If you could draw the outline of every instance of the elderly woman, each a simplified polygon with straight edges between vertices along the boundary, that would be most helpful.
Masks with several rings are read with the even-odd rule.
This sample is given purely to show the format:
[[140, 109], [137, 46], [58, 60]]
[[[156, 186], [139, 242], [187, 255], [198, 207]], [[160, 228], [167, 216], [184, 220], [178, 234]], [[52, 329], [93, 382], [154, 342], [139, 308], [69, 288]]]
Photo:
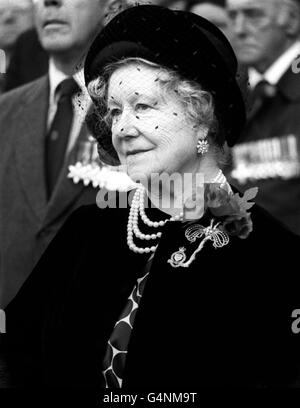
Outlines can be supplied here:
[[117, 15], [96, 38], [88, 53], [85, 64], [85, 80], [96, 109], [89, 122], [98, 141], [100, 158], [111, 165], [122, 165], [136, 184], [129, 196], [130, 207], [99, 209], [97, 205], [84, 207], [72, 215], [47, 250], [31, 276], [7, 310], [7, 363], [17, 384], [31, 384], [172, 390], [186, 390], [204, 387], [260, 387], [293, 384], [297, 378], [299, 339], [295, 333], [294, 310], [299, 308], [298, 275], [292, 266], [300, 241], [252, 203], [257, 191], [252, 189], [240, 197], [227, 182], [220, 169], [224, 143], [232, 146], [245, 121], [243, 100], [235, 79], [236, 59], [227, 39], [216, 27], [204, 19], [188, 12], [173, 11], [156, 6], [146, 5], [129, 8]]

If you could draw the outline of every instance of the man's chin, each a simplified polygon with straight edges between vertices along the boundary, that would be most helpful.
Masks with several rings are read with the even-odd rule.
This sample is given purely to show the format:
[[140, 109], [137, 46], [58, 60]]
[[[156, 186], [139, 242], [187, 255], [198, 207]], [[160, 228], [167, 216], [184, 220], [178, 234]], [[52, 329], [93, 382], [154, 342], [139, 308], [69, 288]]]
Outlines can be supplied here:
[[47, 52], [50, 54], [53, 53], [58, 53], [65, 52], [69, 51], [72, 46], [71, 41], [67, 38], [63, 36], [54, 34], [50, 36], [44, 36], [41, 38], [41, 42], [42, 46], [45, 50]]
[[256, 64], [259, 59], [260, 61], [261, 57], [259, 53], [259, 52], [251, 47], [245, 47], [245, 48], [238, 50], [240, 49], [236, 49], [236, 52], [239, 62], [245, 65], [252, 66]]

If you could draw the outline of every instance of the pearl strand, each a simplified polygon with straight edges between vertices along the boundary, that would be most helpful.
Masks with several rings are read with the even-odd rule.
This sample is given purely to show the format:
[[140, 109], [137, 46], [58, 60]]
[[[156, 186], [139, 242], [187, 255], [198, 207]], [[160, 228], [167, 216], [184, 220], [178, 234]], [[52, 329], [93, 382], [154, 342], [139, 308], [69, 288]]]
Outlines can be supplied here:
[[[137, 188], [133, 198], [128, 220], [127, 229], [127, 243], [129, 247], [133, 252], [142, 254], [145, 253], [155, 252], [158, 245], [154, 245], [150, 247], [141, 248], [136, 246], [133, 241], [133, 237], [135, 236], [140, 239], [148, 241], [156, 239], [161, 238], [162, 234], [161, 232], [150, 234], [143, 234], [138, 227], [138, 218], [139, 213], [143, 222], [150, 227], [158, 228], [163, 226], [169, 221], [178, 221], [183, 219], [183, 211], [179, 215], [173, 216], [171, 218], [156, 222], [151, 221], [147, 216], [145, 212], [144, 201], [145, 189], [142, 185]], [[219, 170], [216, 176], [210, 183], [218, 183], [222, 186], [227, 182], [222, 170]]]
[[151, 221], [145, 214], [144, 202], [145, 188], [141, 185], [136, 191], [133, 198], [128, 220], [127, 229], [127, 243], [130, 249], [135, 252], [141, 254], [146, 253], [155, 252], [157, 245], [155, 246], [140, 248], [135, 245], [133, 241], [133, 235], [142, 240], [148, 240], [160, 238], [163, 233], [159, 232], [152, 234], [144, 234], [139, 230], [138, 225], [138, 217], [140, 213], [142, 221], [148, 226], [156, 228], [164, 226], [168, 221], [180, 221], [183, 217], [183, 213], [172, 217], [163, 221], [155, 222]]

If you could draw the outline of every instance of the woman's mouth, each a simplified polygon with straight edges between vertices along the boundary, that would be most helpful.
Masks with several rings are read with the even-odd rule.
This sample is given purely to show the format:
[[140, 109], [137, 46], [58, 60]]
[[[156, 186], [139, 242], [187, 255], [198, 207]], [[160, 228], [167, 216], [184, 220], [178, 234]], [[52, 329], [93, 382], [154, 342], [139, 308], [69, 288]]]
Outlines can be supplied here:
[[131, 150], [133, 151], [128, 151], [126, 154], [127, 157], [131, 156], [135, 156], [139, 154], [148, 152], [150, 150]]

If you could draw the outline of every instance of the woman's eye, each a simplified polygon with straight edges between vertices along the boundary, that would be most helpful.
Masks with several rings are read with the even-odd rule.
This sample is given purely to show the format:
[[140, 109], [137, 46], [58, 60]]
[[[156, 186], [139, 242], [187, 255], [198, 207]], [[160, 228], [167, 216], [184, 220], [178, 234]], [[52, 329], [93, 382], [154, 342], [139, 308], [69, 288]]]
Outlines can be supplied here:
[[152, 106], [146, 105], [148, 104], [138, 103], [135, 108], [136, 108], [137, 111], [144, 111], [152, 108], [150, 107]]
[[113, 118], [117, 116], [121, 113], [121, 110], [116, 108], [112, 109], [109, 111], [110, 116]]

